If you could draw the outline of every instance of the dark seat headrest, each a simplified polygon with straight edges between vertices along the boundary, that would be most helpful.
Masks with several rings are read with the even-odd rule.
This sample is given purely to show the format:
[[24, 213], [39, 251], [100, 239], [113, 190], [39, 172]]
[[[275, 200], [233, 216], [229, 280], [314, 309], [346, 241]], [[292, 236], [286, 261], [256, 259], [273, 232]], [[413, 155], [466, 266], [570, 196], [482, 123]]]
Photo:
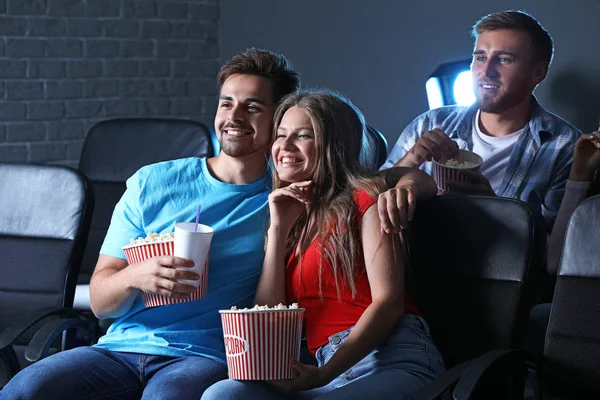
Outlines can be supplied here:
[[212, 130], [202, 123], [194, 121], [173, 119], [133, 119], [117, 119], [100, 122], [93, 127], [88, 134], [83, 147], [79, 168], [87, 177], [94, 181], [117, 182], [123, 182], [143, 166], [162, 161], [190, 157], [202, 157], [212, 155]]

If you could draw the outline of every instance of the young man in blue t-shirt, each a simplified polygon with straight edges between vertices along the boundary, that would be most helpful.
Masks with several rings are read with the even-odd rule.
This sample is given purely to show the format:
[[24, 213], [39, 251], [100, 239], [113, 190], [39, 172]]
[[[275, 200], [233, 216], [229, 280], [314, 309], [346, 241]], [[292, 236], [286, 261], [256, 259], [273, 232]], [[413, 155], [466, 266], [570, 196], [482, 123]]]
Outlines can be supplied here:
[[[298, 74], [284, 56], [261, 50], [251, 49], [228, 60], [219, 72], [220, 98], [215, 120], [215, 129], [221, 148], [220, 155], [209, 159], [190, 158], [164, 162], [142, 168], [127, 181], [127, 190], [115, 209], [90, 286], [91, 308], [98, 317], [116, 319], [97, 345], [61, 352], [24, 369], [12, 379], [1, 393], [3, 398], [114, 398], [199, 399], [206, 388], [227, 376], [220, 318], [217, 310], [233, 306], [250, 306], [262, 267], [264, 252], [264, 228], [268, 220], [267, 196], [270, 190], [270, 175], [267, 168], [272, 132], [272, 118], [277, 102], [285, 95], [296, 90], [299, 84]], [[151, 232], [164, 233], [173, 231], [174, 222], [193, 222], [199, 203], [202, 207], [201, 222], [214, 228], [215, 232], [211, 246], [207, 296], [201, 300], [157, 307], [145, 307], [140, 292], [153, 293], [175, 298], [186, 297], [196, 288], [176, 281], [182, 279], [199, 279], [198, 275], [184, 268], [194, 266], [190, 260], [169, 256], [155, 257], [141, 263], [128, 265], [122, 249], [133, 238], [144, 237]]]

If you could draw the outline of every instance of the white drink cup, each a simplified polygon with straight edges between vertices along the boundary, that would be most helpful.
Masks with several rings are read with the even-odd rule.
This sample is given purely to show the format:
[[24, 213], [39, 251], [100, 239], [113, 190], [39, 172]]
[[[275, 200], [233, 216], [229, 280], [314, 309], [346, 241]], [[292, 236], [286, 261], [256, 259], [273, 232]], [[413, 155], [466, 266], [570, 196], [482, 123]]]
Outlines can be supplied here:
[[211, 227], [201, 224], [197, 224], [197, 231], [195, 232], [196, 223], [188, 222], [180, 222], [175, 224], [174, 256], [190, 259], [194, 261], [194, 267], [184, 269], [195, 272], [200, 276], [200, 280], [179, 280], [180, 283], [184, 283], [199, 288], [198, 298], [202, 298], [206, 296], [207, 288], [208, 266], [210, 250], [210, 246], [214, 231]]

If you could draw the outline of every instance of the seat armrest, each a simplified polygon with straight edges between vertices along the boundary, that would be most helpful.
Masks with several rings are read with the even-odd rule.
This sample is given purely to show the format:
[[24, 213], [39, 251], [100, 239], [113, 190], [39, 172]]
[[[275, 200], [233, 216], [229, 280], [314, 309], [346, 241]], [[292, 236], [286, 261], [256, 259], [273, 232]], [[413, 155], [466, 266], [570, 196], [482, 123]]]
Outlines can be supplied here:
[[[510, 374], [520, 368], [530, 367], [540, 378], [540, 371], [542, 366], [543, 356], [526, 350], [518, 349], [509, 349], [507, 350], [493, 350], [486, 353], [472, 361], [459, 380], [453, 392], [453, 400], [462, 400], [471, 399], [473, 394], [476, 390], [483, 379], [490, 371], [498, 367], [502, 367], [506, 374]], [[540, 392], [534, 393], [536, 399], [540, 399]]]
[[471, 361], [469, 360], [455, 366], [436, 379], [432, 382], [418, 394], [415, 400], [431, 400], [438, 399], [449, 389], [453, 388], [469, 365]]
[[65, 330], [75, 328], [80, 328], [92, 333], [91, 344], [97, 340], [98, 332], [98, 326], [95, 322], [84, 317], [78, 318], [65, 318], [61, 316], [52, 316], [35, 334], [28, 346], [25, 352], [25, 358], [31, 362], [35, 362], [47, 356], [51, 345]]
[[0, 391], [7, 382], [20, 370], [20, 366], [18, 358], [12, 346], [5, 347], [7, 348], [0, 349], [0, 361], [3, 366], [4, 374], [0, 374]]
[[12, 345], [22, 334], [35, 324], [44, 319], [52, 316], [72, 318], [79, 318], [88, 319], [82, 314], [69, 308], [42, 308], [28, 314], [20, 318], [7, 327], [4, 331], [0, 333], [0, 350]]

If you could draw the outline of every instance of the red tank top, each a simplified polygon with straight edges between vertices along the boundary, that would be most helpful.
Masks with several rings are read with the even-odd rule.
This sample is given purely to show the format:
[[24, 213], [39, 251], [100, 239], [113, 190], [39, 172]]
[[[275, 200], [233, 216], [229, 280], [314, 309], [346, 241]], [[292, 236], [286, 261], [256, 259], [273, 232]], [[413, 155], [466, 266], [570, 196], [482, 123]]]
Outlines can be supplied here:
[[[331, 266], [322, 255], [322, 245], [315, 239], [306, 250], [302, 257], [302, 269], [299, 268], [298, 258], [292, 255], [288, 261], [286, 272], [286, 292], [289, 303], [297, 302], [299, 306], [306, 309], [304, 317], [304, 326], [308, 348], [314, 354], [318, 348], [326, 344], [330, 336], [354, 326], [365, 310], [372, 302], [369, 283], [364, 263], [361, 258], [355, 282], [356, 286], [356, 294], [353, 299], [350, 290], [343, 291], [343, 282], [340, 282], [341, 290], [341, 302], [338, 298], [335, 281]], [[354, 190], [353, 195], [357, 208], [355, 222], [359, 224], [368, 208], [375, 204], [377, 200], [363, 190]], [[418, 310], [408, 295], [405, 294], [405, 314], [419, 314]], [[321, 258], [322, 278], [321, 276], [322, 300], [319, 296], [319, 258]]]

